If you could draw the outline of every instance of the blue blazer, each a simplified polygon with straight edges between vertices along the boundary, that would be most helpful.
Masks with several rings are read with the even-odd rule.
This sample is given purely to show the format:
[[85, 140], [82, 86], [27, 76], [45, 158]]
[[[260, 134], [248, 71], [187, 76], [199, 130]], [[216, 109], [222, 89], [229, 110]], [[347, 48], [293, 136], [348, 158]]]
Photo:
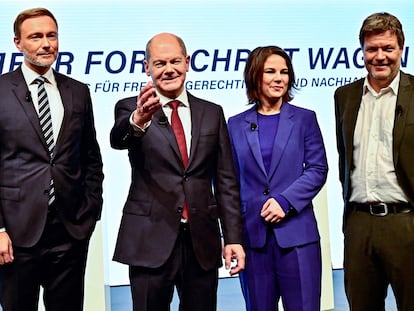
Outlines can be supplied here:
[[294, 106], [288, 103], [283, 103], [280, 114], [279, 127], [275, 139], [272, 160], [268, 174], [265, 169], [261, 154], [258, 131], [267, 129], [257, 128], [257, 113], [256, 106], [229, 119], [228, 124], [233, 150], [235, 166], [239, 181], [242, 205], [244, 240], [244, 246], [252, 248], [259, 248], [265, 245], [267, 231], [269, 226], [260, 215], [263, 204], [270, 198], [280, 194], [284, 196], [296, 212], [279, 223], [272, 226], [278, 245], [284, 248], [302, 245], [320, 240], [313, 209], [312, 200], [320, 190], [326, 180], [328, 168], [324, 145], [320, 129], [314, 112], [306, 109]]

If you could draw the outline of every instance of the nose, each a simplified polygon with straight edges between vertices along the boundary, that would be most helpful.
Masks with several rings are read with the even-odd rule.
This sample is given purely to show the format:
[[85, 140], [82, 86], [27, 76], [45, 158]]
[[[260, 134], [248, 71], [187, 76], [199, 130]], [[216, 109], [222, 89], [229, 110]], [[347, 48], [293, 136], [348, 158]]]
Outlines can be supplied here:
[[171, 72], [175, 71], [173, 69], [173, 65], [171, 63], [167, 62], [165, 67], [165, 71], [167, 72]]
[[43, 37], [41, 42], [42, 44], [42, 48], [46, 49], [50, 48], [51, 45], [49, 40], [47, 36]]
[[279, 72], [275, 72], [273, 78], [274, 81], [281, 81], [281, 74]]
[[376, 58], [379, 59], [383, 59], [385, 58], [385, 54], [383, 50], [382, 49], [378, 49], [377, 51]]

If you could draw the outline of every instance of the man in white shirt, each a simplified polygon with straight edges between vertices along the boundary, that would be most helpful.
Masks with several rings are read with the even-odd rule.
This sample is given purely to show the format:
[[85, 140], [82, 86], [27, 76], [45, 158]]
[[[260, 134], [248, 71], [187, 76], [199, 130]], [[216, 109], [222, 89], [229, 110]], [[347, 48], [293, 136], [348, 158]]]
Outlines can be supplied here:
[[366, 78], [336, 89], [335, 96], [336, 131], [339, 157], [339, 171], [345, 205], [344, 220], [344, 259], [345, 289], [351, 310], [377, 311], [384, 310], [385, 298], [387, 294], [388, 284], [392, 286], [399, 311], [413, 310], [414, 302], [414, 167], [414, 76], [401, 72], [400, 67], [404, 44], [404, 36], [401, 23], [395, 16], [387, 13], [375, 13], [365, 19], [361, 28], [359, 37], [368, 74]]

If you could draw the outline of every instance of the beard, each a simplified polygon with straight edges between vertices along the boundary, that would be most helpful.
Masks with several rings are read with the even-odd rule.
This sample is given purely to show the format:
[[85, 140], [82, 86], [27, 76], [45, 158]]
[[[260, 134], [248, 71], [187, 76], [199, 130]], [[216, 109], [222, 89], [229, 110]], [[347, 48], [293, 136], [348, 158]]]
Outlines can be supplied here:
[[48, 68], [49, 67], [53, 64], [56, 59], [56, 54], [53, 54], [53, 57], [51, 56], [46, 59], [42, 59], [42, 57], [36, 56], [32, 57], [28, 56], [25, 56], [25, 60], [30, 64], [36, 67]]

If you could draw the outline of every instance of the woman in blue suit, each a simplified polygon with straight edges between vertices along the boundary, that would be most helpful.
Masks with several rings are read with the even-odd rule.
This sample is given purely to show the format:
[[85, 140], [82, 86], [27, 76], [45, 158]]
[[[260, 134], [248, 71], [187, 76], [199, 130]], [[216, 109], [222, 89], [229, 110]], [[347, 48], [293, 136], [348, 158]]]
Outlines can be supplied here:
[[244, 245], [246, 253], [246, 267], [240, 278], [247, 309], [253, 311], [275, 311], [281, 297], [285, 311], [320, 311], [321, 275], [321, 260], [320, 239], [313, 209], [312, 201], [326, 181], [328, 167], [322, 136], [314, 111], [290, 105], [295, 80], [293, 68], [290, 58], [281, 48], [275, 46], [257, 47], [249, 56], [244, 73], [248, 99], [253, 107], [229, 119], [229, 130], [232, 142], [236, 170], [239, 178], [244, 226]]

